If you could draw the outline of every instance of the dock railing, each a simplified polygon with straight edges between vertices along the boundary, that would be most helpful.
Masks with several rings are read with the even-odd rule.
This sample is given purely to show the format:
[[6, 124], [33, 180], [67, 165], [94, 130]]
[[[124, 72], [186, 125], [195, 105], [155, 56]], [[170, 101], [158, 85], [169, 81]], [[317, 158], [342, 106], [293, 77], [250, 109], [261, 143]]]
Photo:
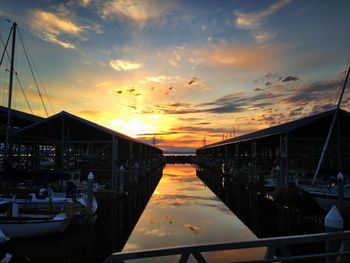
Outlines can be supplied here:
[[[350, 231], [340, 231], [334, 232], [300, 235], [279, 237], [265, 238], [255, 240], [234, 242], [216, 243], [196, 245], [182, 246], [152, 249], [135, 251], [114, 253], [103, 262], [106, 263], [116, 263], [123, 262], [134, 259], [139, 259], [142, 263], [142, 259], [151, 258], [157, 258], [167, 256], [171, 256], [180, 255], [179, 263], [187, 262], [192, 254], [197, 262], [202, 263], [208, 262], [202, 254], [205, 252], [211, 252], [229, 250], [260, 248], [266, 248], [265, 256], [260, 259], [233, 261], [234, 262], [306, 262], [349, 262], [350, 250]], [[310, 251], [310, 253], [298, 254], [291, 254], [289, 248], [296, 245], [305, 244], [316, 244], [318, 243], [328, 244], [333, 243], [332, 250], [325, 251], [325, 246], [321, 245], [319, 251]]]

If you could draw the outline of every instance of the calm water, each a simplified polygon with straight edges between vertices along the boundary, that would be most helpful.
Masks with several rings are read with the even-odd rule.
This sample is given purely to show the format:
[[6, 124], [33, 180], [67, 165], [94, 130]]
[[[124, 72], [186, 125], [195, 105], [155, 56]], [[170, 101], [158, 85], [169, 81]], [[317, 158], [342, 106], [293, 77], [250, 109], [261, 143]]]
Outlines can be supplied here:
[[[255, 235], [222, 203], [196, 175], [196, 169], [190, 165], [167, 165], [163, 171], [159, 170], [154, 176], [142, 181], [132, 187], [124, 198], [109, 199], [99, 202], [98, 217], [95, 225], [89, 225], [76, 229], [72, 229], [61, 234], [57, 235], [19, 240], [11, 240], [7, 251], [14, 255], [14, 262], [27, 262], [88, 263], [102, 262], [113, 252], [182, 245], [255, 239]], [[203, 255], [211, 262], [228, 262], [236, 259], [259, 258], [265, 252], [261, 250], [241, 250], [239, 251], [227, 251], [219, 253], [207, 253]], [[163, 262], [172, 262], [172, 258], [163, 259]], [[148, 262], [161, 262], [153, 259]], [[157, 182], [161, 178], [155, 190]]]
[[[246, 240], [256, 239], [256, 236], [214, 195], [196, 175], [196, 169], [190, 165], [167, 165], [163, 172], [163, 176], [122, 251], [128, 251], [161, 247], [218, 242]], [[211, 253], [206, 253], [204, 256], [212, 262], [227, 262], [236, 259], [250, 259], [259, 258], [263, 255], [264, 251], [260, 249], [250, 250], [230, 251]], [[172, 262], [171, 258], [162, 259], [165, 262]], [[153, 259], [149, 262], [154, 262], [157, 260]], [[178, 259], [178, 256], [172, 260]], [[157, 262], [162, 261], [159, 258]]]

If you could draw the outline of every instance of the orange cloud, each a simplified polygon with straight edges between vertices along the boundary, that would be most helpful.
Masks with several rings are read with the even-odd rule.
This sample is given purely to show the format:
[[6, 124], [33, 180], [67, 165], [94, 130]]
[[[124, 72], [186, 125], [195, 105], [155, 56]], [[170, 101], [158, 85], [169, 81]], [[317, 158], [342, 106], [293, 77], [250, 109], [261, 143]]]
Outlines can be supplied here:
[[82, 32], [82, 28], [67, 18], [59, 16], [51, 12], [40, 10], [33, 11], [31, 24], [32, 28], [36, 30], [41, 38], [49, 42], [57, 44], [65, 48], [76, 49], [75, 45], [60, 38], [64, 34], [77, 36]]
[[122, 71], [131, 70], [137, 69], [143, 66], [143, 64], [129, 61], [128, 60], [116, 59], [118, 60], [114, 60], [110, 61], [110, 66], [111, 64], [112, 68], [118, 71]]
[[140, 80], [140, 83], [144, 84], [152, 82], [157, 83], [161, 83], [167, 80], [171, 79], [171, 77], [169, 77], [162, 75], [158, 75], [160, 76], [146, 76], [144, 79]]
[[261, 22], [261, 20], [273, 14], [284, 6], [290, 2], [290, 0], [280, 0], [270, 6], [265, 10], [258, 12], [245, 13], [239, 12], [235, 12], [236, 17], [236, 26], [240, 28], [251, 29], [260, 26]]
[[266, 69], [273, 65], [273, 61], [281, 51], [284, 47], [283, 45], [255, 46], [237, 46], [230, 43], [219, 43], [221, 44], [207, 46], [199, 50], [198, 57], [206, 63], [213, 65], [225, 66], [232, 67], [238, 69], [247, 69], [251, 70], [258, 69]]
[[156, 21], [160, 19], [168, 13], [168, 10], [170, 10], [172, 5], [171, 2], [158, 0], [148, 1], [128, 0], [130, 1], [118, 0], [111, 0], [109, 1], [105, 1], [101, 8], [102, 17], [107, 18], [111, 18], [121, 16], [126, 18], [134, 22], [141, 27], [152, 21]]

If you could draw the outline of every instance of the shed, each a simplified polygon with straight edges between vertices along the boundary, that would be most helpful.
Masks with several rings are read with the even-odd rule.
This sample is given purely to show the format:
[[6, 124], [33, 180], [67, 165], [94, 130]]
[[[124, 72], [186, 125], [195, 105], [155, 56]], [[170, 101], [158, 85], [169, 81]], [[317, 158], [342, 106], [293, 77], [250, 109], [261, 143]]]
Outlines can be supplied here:
[[[318, 114], [254, 132], [205, 146], [201, 148], [197, 149], [196, 153], [199, 158], [210, 160], [219, 165], [224, 163], [229, 166], [237, 173], [252, 173], [258, 177], [265, 177], [271, 174], [272, 169], [278, 164], [282, 170], [282, 173], [286, 181], [290, 178], [296, 176], [300, 178], [305, 178], [314, 174], [336, 109], [332, 109]], [[349, 112], [340, 109], [338, 113], [335, 125], [322, 167], [321, 172], [321, 177], [327, 177], [331, 173], [341, 171], [345, 173], [350, 173], [350, 155], [348, 150], [350, 146], [350, 116]]]
[[135, 162], [142, 163], [162, 156], [162, 150], [128, 136], [102, 126], [79, 117], [64, 111], [31, 124], [13, 133], [14, 141], [16, 148], [13, 154], [14, 158], [14, 163], [18, 166], [24, 166], [28, 169], [52, 169], [58, 171], [78, 172], [82, 175], [86, 175], [89, 170], [94, 171], [95, 176], [100, 180], [114, 178], [117, 171], [117, 167], [121, 165], [128, 166]]

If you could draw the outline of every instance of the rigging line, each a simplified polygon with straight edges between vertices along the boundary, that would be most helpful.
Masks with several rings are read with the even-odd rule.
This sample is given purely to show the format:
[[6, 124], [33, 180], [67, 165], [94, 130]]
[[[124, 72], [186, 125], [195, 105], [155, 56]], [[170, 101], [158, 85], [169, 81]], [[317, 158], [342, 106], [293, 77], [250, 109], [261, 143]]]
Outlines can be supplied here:
[[[335, 80], [340, 82], [339, 83], [336, 95], [332, 104], [333, 108], [335, 108], [339, 107], [340, 108], [339, 100], [338, 99], [341, 95], [342, 91], [342, 87], [341, 83], [343, 82], [346, 77], [347, 72], [347, 68], [350, 67], [350, 55], [347, 60], [346, 66], [347, 65], [344, 69], [344, 71], [341, 71], [338, 76]], [[338, 103], [338, 106], [337, 105]]]
[[[18, 74], [15, 69], [14, 72], [19, 85], [21, 89], [23, 95], [26, 101], [28, 107], [31, 113], [33, 114], [33, 112], [26, 95], [24, 91], [23, 87], [18, 76]], [[13, 27], [11, 27], [10, 34], [7, 41], [4, 51], [1, 61], [0, 65], [0, 67], [3, 60], [3, 59], [5, 52], [7, 56], [10, 61], [10, 56], [8, 52], [6, 47], [7, 47]], [[0, 33], [0, 40], [4, 46], [4, 42], [2, 37]], [[4, 101], [3, 103], [5, 103]]]
[[34, 64], [34, 68], [38, 77], [40, 83], [43, 88], [43, 90], [47, 99], [49, 103], [49, 105], [53, 114], [55, 113], [55, 111], [53, 107], [53, 103], [52, 105], [51, 100], [47, 93], [45, 86], [40, 77], [40, 76], [37, 71], [35, 66]]
[[37, 91], [45, 111], [47, 117], [49, 116], [44, 102], [36, 79], [30, 62], [29, 59], [27, 52], [22, 39], [21, 34], [19, 34], [21, 44], [24, 51], [24, 53], [26, 57], [28, 64], [30, 68], [31, 73], [35, 83]]
[[7, 52], [7, 48], [10, 38], [13, 28], [12, 26], [9, 34], [9, 35], [7, 39], [6, 45], [4, 45], [4, 42], [2, 37], [0, 33], [0, 38], [2, 43], [5, 47], [4, 46], [4, 50], [1, 57], [0, 63], [0, 67], [1, 67], [5, 53], [9, 54]]
[[[31, 66], [30, 59], [29, 61], [30, 56], [29, 49], [27, 53], [27, 51], [25, 48], [24, 41], [21, 34], [20, 30], [18, 30], [19, 35], [22, 46], [26, 57], [34, 80], [36, 85], [36, 88], [38, 92], [40, 98], [46, 114], [46, 117], [48, 117], [48, 113], [45, 104], [41, 95], [39, 87], [35, 77], [33, 73], [33, 70]], [[50, 127], [52, 132], [55, 133], [55, 130], [52, 124], [53, 123], [50, 123]], [[41, 134], [44, 135], [44, 133], [42, 129], [40, 129]], [[37, 73], [37, 74], [40, 80], [39, 74]], [[36, 66], [33, 63], [34, 67]], [[46, 94], [47, 98], [49, 97]], [[44, 90], [46, 93], [45, 89]], [[52, 109], [52, 106], [51, 107]]]
[[327, 136], [326, 140], [323, 147], [319, 161], [316, 169], [315, 174], [313, 178], [312, 185], [314, 185], [316, 181], [318, 174], [319, 171], [322, 164], [323, 158], [328, 146], [333, 129], [340, 107], [345, 89], [347, 85], [348, 77], [349, 79], [350, 69], [350, 63], [349, 65], [348, 63], [347, 68], [345, 79], [343, 83], [342, 89], [335, 111]]
[[[45, 86], [38, 72], [36, 65], [33, 62], [33, 65], [34, 71], [43, 89], [45, 95], [50, 107], [52, 112], [54, 113], [55, 111], [51, 102], [50, 98], [47, 93]], [[30, 55], [30, 50], [27, 50], [29, 59], [32, 61], [35, 61], [32, 58], [31, 53]], [[18, 32], [20, 36], [21, 39], [23, 39], [23, 43], [25, 44], [25, 39], [21, 37], [21, 32], [19, 28], [18, 27]]]
[[30, 105], [27, 97], [25, 93], [22, 85], [19, 78], [18, 77], [17, 72], [16, 74], [16, 78], [21, 89], [22, 93], [24, 97], [28, 107], [32, 115], [33, 114], [34, 116], [33, 111]]

